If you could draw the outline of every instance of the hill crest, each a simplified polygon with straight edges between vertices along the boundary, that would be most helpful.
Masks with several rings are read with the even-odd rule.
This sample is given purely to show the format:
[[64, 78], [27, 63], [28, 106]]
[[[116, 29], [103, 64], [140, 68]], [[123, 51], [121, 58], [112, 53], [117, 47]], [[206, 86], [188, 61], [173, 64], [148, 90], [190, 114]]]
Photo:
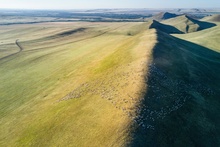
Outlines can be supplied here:
[[179, 15], [174, 14], [174, 13], [165, 12], [161, 12], [152, 17], [154, 20], [160, 21], [165, 20], [179, 16]]
[[163, 24], [155, 20], [151, 20], [153, 21], [150, 21], [148, 25], [149, 25], [148, 28], [150, 29], [155, 28], [153, 29], [159, 30], [168, 34], [180, 34], [184, 33], [180, 31], [174, 27], [169, 25]]
[[208, 16], [200, 20], [205, 21], [209, 21], [216, 22], [220, 22], [220, 14], [216, 14], [214, 15]]
[[166, 20], [165, 20], [161, 23], [168, 25], [170, 25], [176, 28], [180, 31], [185, 33], [189, 33], [198, 31], [210, 28], [216, 26], [216, 24], [208, 22], [201, 21], [194, 19], [189, 16], [184, 14], [185, 15], [177, 16], [177, 17]]

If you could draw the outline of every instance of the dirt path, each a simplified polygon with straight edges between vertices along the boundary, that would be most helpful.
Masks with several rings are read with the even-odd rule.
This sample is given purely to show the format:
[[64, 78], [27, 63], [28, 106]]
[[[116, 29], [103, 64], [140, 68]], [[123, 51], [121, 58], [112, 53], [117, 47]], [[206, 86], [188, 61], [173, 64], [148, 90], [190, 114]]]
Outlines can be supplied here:
[[21, 51], [24, 49], [22, 47], [18, 42], [19, 39], [18, 38], [15, 42], [15, 44], [19, 47], [20, 51], [16, 53], [22, 52]]
[[20, 45], [18, 41], [19, 40], [18, 38], [15, 42], [16, 46], [17, 45], [19, 49], [19, 51], [15, 53], [13, 53], [4, 57], [0, 58], [0, 61], [15, 55], [23, 51], [23, 49], [21, 45]]
[[[94, 36], [93, 36], [86, 38], [80, 39], [75, 41], [62, 44], [51, 46], [49, 46], [49, 48], [54, 47], [65, 45], [78, 42], [87, 40], [99, 37], [111, 31], [117, 30], [118, 29], [127, 25], [128, 24], [124, 24], [124, 25], [119, 26], [113, 29], [110, 29]], [[15, 42], [16, 45], [18, 46], [19, 50], [18, 52], [8, 55], [4, 57], [0, 58], [0, 61], [7, 58], [15, 55], [23, 51], [24, 50], [22, 46], [20, 45], [18, 41], [20, 40], [18, 38]], [[45, 49], [45, 47], [43, 48], [38, 48], [30, 50], [24, 51], [27, 52], [39, 50]], [[47, 46], [46, 48], [48, 48]]]

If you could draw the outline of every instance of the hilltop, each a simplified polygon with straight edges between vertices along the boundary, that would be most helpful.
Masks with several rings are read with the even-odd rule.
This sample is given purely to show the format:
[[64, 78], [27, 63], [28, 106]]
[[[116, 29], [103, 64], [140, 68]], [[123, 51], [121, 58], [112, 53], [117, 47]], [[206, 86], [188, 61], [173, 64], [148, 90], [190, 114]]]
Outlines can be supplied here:
[[167, 33], [170, 34], [182, 34], [182, 32], [178, 30], [178, 29], [174, 27], [169, 25], [163, 24], [155, 20], [151, 20], [153, 21], [149, 21], [147, 24], [147, 25], [149, 29], [153, 28]]
[[192, 42], [193, 42], [202, 46], [204, 46], [210, 49], [210, 50], [214, 50], [215, 51], [220, 52], [220, 47], [219, 49], [220, 44], [219, 41], [220, 37], [219, 39], [220, 33], [220, 27], [218, 23], [216, 27], [212, 27], [212, 28], [196, 32], [187, 34], [183, 34], [179, 35], [180, 34], [175, 34], [176, 37]]
[[154, 19], [155, 20], [160, 21], [172, 18], [179, 16], [173, 13], [165, 12], [161, 12], [157, 14], [150, 18], [150, 19]]
[[206, 18], [200, 19], [203, 21], [207, 21], [216, 22], [220, 22], [220, 14], [215, 14], [215, 15], [204, 17]]
[[179, 30], [180, 31], [185, 33], [189, 33], [198, 31], [210, 28], [216, 26], [216, 24], [207, 22], [200, 21], [192, 18], [186, 15], [182, 15], [180, 16], [166, 20], [162, 21], [163, 24], [165, 24], [173, 26]]

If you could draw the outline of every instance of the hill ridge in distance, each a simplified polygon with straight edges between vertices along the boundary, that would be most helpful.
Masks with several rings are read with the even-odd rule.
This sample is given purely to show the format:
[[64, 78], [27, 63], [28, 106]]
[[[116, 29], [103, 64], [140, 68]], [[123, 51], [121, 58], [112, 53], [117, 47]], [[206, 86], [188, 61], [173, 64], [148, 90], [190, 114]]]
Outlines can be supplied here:
[[162, 31], [169, 34], [182, 34], [184, 33], [180, 31], [176, 28], [170, 25], [163, 24], [155, 20], [153, 20], [148, 23], [149, 27], [149, 29], [155, 28], [154, 29]]
[[184, 15], [177, 16], [177, 17], [162, 21], [163, 24], [165, 24], [173, 26], [182, 32], [187, 33], [195, 32], [198, 31], [210, 28], [216, 26], [216, 24], [208, 22], [201, 21], [194, 19], [189, 16], [184, 14]]
[[214, 15], [208, 16], [200, 20], [205, 21], [218, 22], [220, 22], [220, 14], [216, 14]]
[[174, 18], [178, 16], [180, 15], [178, 15], [173, 13], [167, 12], [161, 12], [157, 14], [152, 17], [152, 19], [159, 21], [166, 20], [167, 19]]

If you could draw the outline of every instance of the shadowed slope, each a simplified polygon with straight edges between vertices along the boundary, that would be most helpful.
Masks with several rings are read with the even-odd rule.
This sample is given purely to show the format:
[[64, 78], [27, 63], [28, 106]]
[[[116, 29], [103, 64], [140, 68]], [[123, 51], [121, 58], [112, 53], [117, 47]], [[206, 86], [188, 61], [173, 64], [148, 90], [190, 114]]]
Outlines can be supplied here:
[[157, 14], [154, 16], [152, 18], [159, 21], [168, 19], [173, 18], [179, 16], [177, 15], [172, 13], [166, 12], [162, 12], [158, 14]]
[[220, 41], [219, 43], [220, 37], [220, 27], [218, 24], [218, 26], [208, 29], [197, 32], [187, 34], [183, 34], [179, 35], [180, 34], [175, 34], [175, 36], [184, 40], [185, 40], [198, 44], [202, 46], [204, 46], [215, 51], [220, 52]]
[[220, 138], [220, 117], [219, 113], [220, 109], [220, 93], [220, 81], [219, 70], [220, 62], [220, 54], [201, 46], [182, 40], [176, 38], [159, 31], [157, 31], [158, 41], [153, 51], [153, 58], [152, 62], [149, 66], [149, 71], [146, 78], [147, 82], [147, 92], [143, 101], [138, 110], [139, 114], [134, 120], [135, 124], [133, 135], [133, 140], [129, 146], [141, 146], [160, 147], [181, 146], [220, 146], [219, 136]]
[[81, 32], [87, 29], [85, 28], [79, 28], [75, 29], [63, 32], [53, 36], [51, 36], [52, 38], [55, 37], [53, 38], [59, 37], [63, 37], [71, 35], [78, 32]]
[[200, 20], [205, 21], [209, 21], [216, 22], [220, 22], [220, 14], [215, 14], [217, 15], [208, 16]]
[[184, 33], [180, 31], [179, 30], [172, 26], [163, 24], [158, 22], [159, 21], [154, 20], [152, 21], [150, 21], [149, 24], [148, 23], [150, 29], [153, 28], [154, 28], [169, 34], [175, 33], [176, 34], [180, 34]]
[[186, 15], [181, 15], [183, 16], [177, 16], [179, 17], [172, 18], [168, 20], [163, 21], [162, 23], [173, 26], [182, 32], [187, 33], [189, 33], [198, 31], [210, 28], [216, 26], [216, 24], [212, 23], [199, 21], [190, 17]]

